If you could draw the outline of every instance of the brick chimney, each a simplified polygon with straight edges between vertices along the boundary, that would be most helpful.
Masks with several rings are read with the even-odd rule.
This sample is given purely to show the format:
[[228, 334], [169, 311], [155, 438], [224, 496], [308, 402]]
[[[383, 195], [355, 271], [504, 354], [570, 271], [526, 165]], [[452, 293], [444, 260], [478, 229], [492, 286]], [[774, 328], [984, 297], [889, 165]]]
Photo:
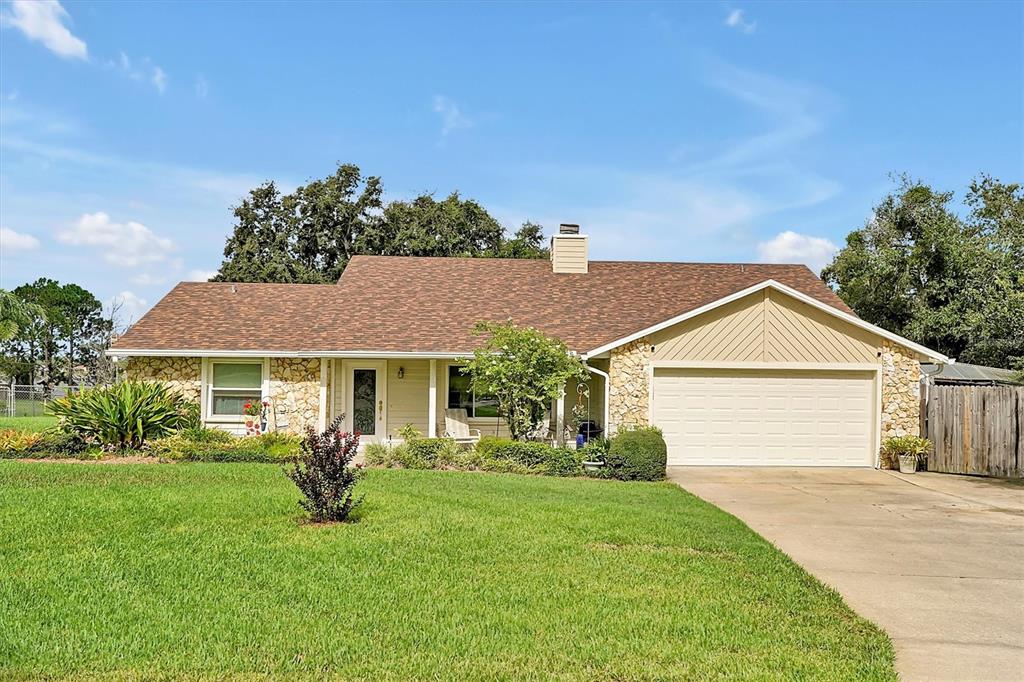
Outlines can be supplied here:
[[579, 234], [579, 224], [561, 224], [557, 235], [552, 236], [550, 246], [550, 254], [553, 272], [557, 274], [564, 273], [586, 274], [588, 270], [588, 236]]

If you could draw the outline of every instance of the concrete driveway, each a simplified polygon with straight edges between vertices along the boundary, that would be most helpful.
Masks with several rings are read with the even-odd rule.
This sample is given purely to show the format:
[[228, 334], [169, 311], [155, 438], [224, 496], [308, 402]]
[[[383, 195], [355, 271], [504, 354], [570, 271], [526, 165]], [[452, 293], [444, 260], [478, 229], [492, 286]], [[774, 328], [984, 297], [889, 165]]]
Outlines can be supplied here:
[[868, 469], [669, 467], [669, 477], [684, 488], [743, 520], [825, 583], [838, 590], [852, 608], [887, 631], [895, 643], [898, 670], [904, 680], [1024, 680], [1024, 484], [988, 479], [920, 473], [908, 476]]

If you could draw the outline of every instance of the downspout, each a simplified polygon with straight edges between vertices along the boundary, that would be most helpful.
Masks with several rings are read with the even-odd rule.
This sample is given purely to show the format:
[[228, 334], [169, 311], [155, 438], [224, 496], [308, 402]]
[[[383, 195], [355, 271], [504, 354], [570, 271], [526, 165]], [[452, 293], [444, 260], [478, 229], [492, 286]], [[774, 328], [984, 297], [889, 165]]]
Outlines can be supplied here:
[[609, 414], [610, 384], [610, 378], [608, 373], [587, 364], [586, 359], [584, 359], [584, 365], [587, 370], [604, 378], [603, 424], [604, 432], [607, 438], [611, 435], [610, 431]]

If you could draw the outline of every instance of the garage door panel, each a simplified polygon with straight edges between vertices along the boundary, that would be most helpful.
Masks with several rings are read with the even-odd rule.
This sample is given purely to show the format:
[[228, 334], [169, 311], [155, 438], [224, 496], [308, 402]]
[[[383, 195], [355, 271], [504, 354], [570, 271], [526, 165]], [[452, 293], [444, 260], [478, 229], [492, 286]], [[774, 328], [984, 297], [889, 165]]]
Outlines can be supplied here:
[[662, 428], [669, 445], [669, 464], [868, 466], [872, 463], [871, 445], [874, 396], [872, 372], [757, 370], [667, 370], [658, 368], [654, 378], [654, 422]]

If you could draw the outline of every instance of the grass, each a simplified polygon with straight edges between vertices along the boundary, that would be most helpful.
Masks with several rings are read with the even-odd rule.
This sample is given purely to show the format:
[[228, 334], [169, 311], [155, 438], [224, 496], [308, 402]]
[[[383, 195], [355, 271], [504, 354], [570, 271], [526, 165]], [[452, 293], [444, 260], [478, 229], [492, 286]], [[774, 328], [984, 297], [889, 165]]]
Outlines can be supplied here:
[[360, 485], [367, 496], [355, 523], [315, 526], [301, 522], [295, 489], [274, 464], [129, 465], [20, 463], [0, 461], [0, 678], [79, 677], [337, 677], [349, 679], [661, 679], [698, 678], [895, 680], [892, 646], [884, 633], [849, 610], [834, 594], [736, 519], [667, 483], [651, 484], [432, 471], [372, 470]]
[[48, 416], [36, 416], [34, 417], [0, 417], [0, 430], [11, 429], [22, 431], [28, 431], [37, 432], [42, 431], [52, 426], [56, 425], [57, 421], [56, 417]]

